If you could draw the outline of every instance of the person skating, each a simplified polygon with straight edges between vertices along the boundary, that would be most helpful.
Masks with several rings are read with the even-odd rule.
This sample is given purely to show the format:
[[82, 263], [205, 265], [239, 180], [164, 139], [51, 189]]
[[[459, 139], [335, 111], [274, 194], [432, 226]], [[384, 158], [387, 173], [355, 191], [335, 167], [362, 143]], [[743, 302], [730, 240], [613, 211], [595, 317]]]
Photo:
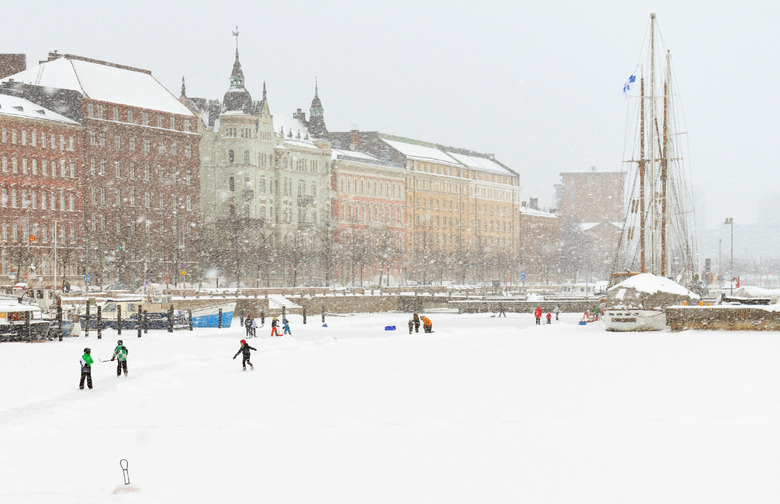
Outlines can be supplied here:
[[561, 311], [560, 307], [557, 304], [552, 312], [555, 314], [555, 320], [558, 321], [559, 319], [559, 315]]
[[534, 316], [536, 320], [536, 325], [541, 325], [542, 309], [538, 305], [534, 312]]
[[412, 318], [410, 318], [408, 323], [409, 333], [411, 335], [415, 326], [414, 319]]
[[85, 379], [89, 389], [93, 388], [91, 373], [91, 366], [94, 362], [91, 356], [91, 348], [84, 348], [84, 352], [80, 360], [81, 368], [81, 376], [79, 386], [80, 389], [84, 389]]
[[272, 327], [271, 334], [272, 338], [274, 336], [281, 336], [281, 335], [278, 330], [279, 323], [277, 318], [275, 316], [272, 321], [271, 327]]
[[254, 367], [250, 360], [251, 356], [250, 351], [256, 351], [256, 349], [252, 347], [247, 344], [246, 340], [241, 340], [241, 346], [238, 352], [234, 355], [233, 360], [241, 353], [243, 353], [242, 364], [244, 372], [246, 370], [246, 366], [248, 363], [253, 371]]
[[258, 329], [257, 320], [254, 318], [252, 318], [251, 332], [252, 336], [253, 337], [257, 337], [257, 327]]
[[128, 376], [127, 359], [128, 349], [124, 346], [122, 340], [117, 340], [117, 346], [114, 351], [111, 361], [117, 360], [117, 376], [119, 377], [123, 371], [125, 376]]
[[551, 321], [552, 317], [551, 312], [548, 312], [546, 316], [547, 322], [547, 324], [551, 324]]
[[420, 319], [418, 314], [416, 313], [414, 314], [413, 315], [414, 329], [417, 334], [419, 331], [420, 323]]
[[426, 333], [431, 333], [432, 331], [432, 321], [428, 318], [424, 316], [420, 317], [422, 321], [425, 334]]
[[291, 336], [292, 335], [291, 332], [289, 324], [289, 322], [287, 319], [283, 319], [283, 334], [287, 334]]
[[252, 336], [252, 319], [251, 315], [247, 315], [244, 321], [245, 328], [246, 332], [246, 337], [249, 338]]

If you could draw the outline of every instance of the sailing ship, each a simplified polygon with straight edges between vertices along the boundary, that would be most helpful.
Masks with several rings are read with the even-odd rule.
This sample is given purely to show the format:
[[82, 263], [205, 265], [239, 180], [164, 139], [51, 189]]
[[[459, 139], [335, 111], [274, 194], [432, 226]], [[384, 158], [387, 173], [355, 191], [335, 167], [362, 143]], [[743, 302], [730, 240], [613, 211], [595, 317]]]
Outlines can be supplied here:
[[[697, 300], [698, 295], [688, 290], [696, 281], [694, 258], [696, 253], [692, 199], [688, 182], [689, 176], [683, 163], [684, 128], [673, 79], [671, 53], [656, 51], [658, 33], [655, 14], [650, 14], [649, 49], [640, 59], [641, 63], [624, 88], [628, 95], [631, 83], [638, 84], [638, 96], [630, 96], [639, 106], [630, 110], [635, 116], [628, 120], [636, 128], [630, 142], [626, 142], [630, 172], [628, 179], [628, 203], [620, 241], [613, 265], [612, 285], [607, 292], [606, 307], [603, 319], [608, 330], [658, 330], [666, 327], [665, 309], [667, 305]], [[640, 273], [644, 274], [641, 280], [630, 278]], [[666, 296], [655, 296], [662, 291]], [[656, 277], [654, 282], [648, 275]]]

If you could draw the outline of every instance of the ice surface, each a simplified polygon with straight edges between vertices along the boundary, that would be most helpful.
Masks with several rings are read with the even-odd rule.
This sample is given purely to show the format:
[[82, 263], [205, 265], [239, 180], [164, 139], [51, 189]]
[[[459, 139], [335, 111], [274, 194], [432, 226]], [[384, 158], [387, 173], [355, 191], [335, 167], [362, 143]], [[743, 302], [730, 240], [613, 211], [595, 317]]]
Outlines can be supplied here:
[[[600, 323], [578, 326], [581, 314], [561, 314], [561, 322], [536, 327], [532, 314], [432, 315], [435, 333], [408, 335], [406, 312], [328, 318], [324, 329], [318, 317], [289, 316], [295, 337], [269, 338], [270, 324], [258, 330], [259, 339], [249, 339], [255, 371], [242, 372], [240, 359], [232, 360], [245, 331], [237, 323], [227, 330], [203, 329], [192, 332], [151, 332], [139, 339], [131, 330], [121, 334], [129, 352], [129, 378], [116, 378], [114, 363], [98, 361], [110, 357], [118, 336], [113, 332], [40, 344], [0, 343], [0, 501], [7, 503], [227, 503], [242, 502], [371, 504], [451, 503], [772, 503], [779, 502], [780, 426], [780, 336], [775, 332], [607, 333]], [[78, 391], [79, 359], [84, 346], [93, 348], [95, 389]], [[131, 488], [124, 490], [119, 459], [128, 459]], [[385, 325], [397, 325], [398, 331], [386, 332]]]

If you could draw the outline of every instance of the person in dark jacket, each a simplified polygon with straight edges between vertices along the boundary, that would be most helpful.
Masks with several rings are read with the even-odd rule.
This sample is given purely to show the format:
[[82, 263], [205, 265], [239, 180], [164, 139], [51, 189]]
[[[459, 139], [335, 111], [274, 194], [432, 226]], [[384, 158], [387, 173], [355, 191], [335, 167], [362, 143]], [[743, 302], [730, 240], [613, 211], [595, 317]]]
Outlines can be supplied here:
[[252, 336], [252, 323], [253, 319], [252, 319], [251, 315], [247, 315], [247, 316], [244, 321], [244, 323], [246, 331], [246, 337], [248, 338]]
[[243, 353], [243, 361], [242, 359], [243, 370], [246, 371], [246, 364], [249, 364], [253, 371], [254, 367], [250, 360], [251, 356], [250, 350], [252, 351], [256, 351], [256, 349], [248, 345], [246, 340], [241, 339], [241, 346], [238, 352], [234, 355], [233, 360], [241, 353]]
[[117, 340], [117, 346], [114, 351], [111, 361], [117, 360], [117, 376], [120, 377], [123, 370], [125, 376], [128, 376], [127, 359], [128, 349], [124, 346], [122, 340]]
[[278, 329], [279, 325], [278, 319], [275, 316], [272, 321], [271, 327], [272, 327], [271, 334], [272, 338], [274, 336], [281, 336]]
[[81, 377], [79, 387], [80, 389], [84, 389], [85, 379], [89, 389], [93, 388], [91, 373], [91, 366], [94, 362], [91, 356], [91, 348], [85, 348], [84, 353], [81, 358], [80, 362], [81, 366]]
[[421, 324], [419, 316], [416, 312], [414, 315], [413, 313], [413, 319], [415, 332], [417, 333], [419, 332], [420, 324]]

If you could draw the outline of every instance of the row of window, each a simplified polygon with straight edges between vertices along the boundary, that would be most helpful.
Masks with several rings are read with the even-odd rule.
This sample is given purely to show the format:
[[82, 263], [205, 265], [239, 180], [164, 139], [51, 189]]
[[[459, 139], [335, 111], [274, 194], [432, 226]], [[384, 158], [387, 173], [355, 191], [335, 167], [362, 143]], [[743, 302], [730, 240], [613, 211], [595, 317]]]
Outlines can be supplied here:
[[[117, 179], [121, 179], [126, 178], [130, 180], [136, 180], [141, 174], [137, 172], [137, 168], [135, 162], [131, 162], [125, 167], [121, 161], [113, 161], [113, 175]], [[89, 165], [90, 174], [94, 176], [106, 176], [108, 161], [103, 159], [90, 158]], [[173, 168], [170, 173], [170, 180], [171, 184], [176, 185], [182, 183], [188, 186], [192, 184], [192, 175], [191, 170], [187, 170], [183, 175], [177, 169]], [[157, 165], [156, 172], [159, 183], [164, 183], [168, 181], [168, 170], [161, 165]], [[150, 164], [146, 163], [143, 169], [143, 180], [148, 181], [152, 181], [152, 168]]]
[[[419, 249], [425, 245], [430, 246], [452, 246], [458, 242], [460, 235], [432, 233], [415, 233], [411, 235], [411, 241], [415, 248]], [[512, 246], [512, 238], [502, 237], [480, 236], [476, 237], [477, 241], [482, 247], [495, 246], [504, 248]], [[466, 241], [470, 245], [472, 240], [469, 236]]]
[[62, 134], [48, 134], [43, 131], [21, 129], [18, 132], [16, 128], [9, 129], [3, 126], [0, 130], [0, 143], [34, 147], [38, 147], [40, 138], [40, 147], [54, 150], [58, 149], [62, 151], [74, 151], [75, 147], [75, 140], [73, 136], [66, 136]]
[[0, 156], [0, 171], [5, 173], [49, 177], [76, 178], [75, 162], [71, 161], [69, 163], [63, 158], [58, 160], [45, 158], [39, 159], [34, 157], [29, 159], [25, 156], [20, 159], [15, 156], [8, 157], [7, 155]]
[[[114, 199], [112, 203], [116, 208], [120, 208], [124, 205], [128, 205], [131, 207], [136, 207], [136, 189], [132, 187], [123, 191], [121, 188], [115, 190]], [[90, 200], [93, 206], [104, 206], [107, 204], [106, 191], [106, 187], [90, 187]], [[148, 190], [143, 191], [143, 208], [152, 209], [152, 193]], [[189, 211], [192, 211], [192, 195], [185, 195], [181, 209]], [[158, 204], [156, 208], [162, 210], [166, 208], [165, 203], [167, 194], [162, 192], [158, 194]], [[179, 208], [179, 197], [174, 194], [172, 204], [167, 208]]]
[[[317, 185], [314, 181], [309, 183], [309, 194], [307, 194], [307, 183], [304, 181], [299, 181], [297, 187], [297, 197], [311, 196], [315, 200], [317, 196]], [[282, 181], [282, 196], [293, 196], [293, 180], [286, 177]], [[266, 194], [266, 181], [265, 177], [258, 178], [258, 187], [257, 189], [259, 194]], [[279, 180], [272, 180], [270, 186], [271, 190], [271, 194], [279, 194]], [[236, 184], [234, 176], [228, 177], [228, 190], [232, 192], [236, 191]], [[252, 184], [249, 177], [244, 177], [244, 190], [253, 190]]]
[[[179, 157], [179, 148], [177, 142], [172, 142], [169, 148], [165, 142], [159, 141], [154, 144], [151, 139], [143, 139], [142, 146], [144, 154], [150, 154], [155, 146], [158, 155], [164, 155], [169, 154], [173, 157]], [[106, 148], [106, 132], [101, 132], [89, 131], [89, 141], [91, 146], [95, 147]], [[128, 152], [137, 152], [137, 139], [134, 137], [128, 137]], [[123, 142], [121, 135], [114, 135], [114, 149], [118, 151], [122, 149]], [[192, 149], [190, 144], [185, 144], [184, 151], [185, 158], [192, 159]]]
[[[130, 108], [125, 108], [117, 106], [109, 106], [97, 103], [87, 103], [87, 114], [89, 118], [106, 119], [118, 122], [123, 122], [139, 124], [136, 119], [136, 111]], [[159, 113], [152, 115], [148, 112], [142, 111], [139, 118], [141, 125], [168, 129], [180, 131], [191, 131], [191, 122], [189, 118], [183, 118], [179, 119], [174, 115], [167, 115]]]
[[371, 204], [359, 202], [343, 202], [341, 210], [342, 219], [351, 222], [354, 220], [359, 222], [378, 223], [396, 224], [400, 225], [403, 221], [403, 207], [399, 205], [377, 204]]
[[[410, 168], [414, 171], [459, 177], [468, 177], [469, 172], [467, 170], [449, 166], [430, 163], [412, 163]], [[471, 173], [473, 178], [484, 181], [506, 184], [510, 184], [512, 179], [508, 176], [474, 171]]]
[[[425, 214], [416, 214], [414, 217], [414, 222], [416, 226], [451, 228], [456, 229], [461, 229], [461, 219], [449, 217], [451, 218]], [[511, 231], [511, 225], [505, 221], [487, 220], [476, 220], [476, 229], [481, 228], [483, 232], [501, 232], [506, 233]], [[408, 215], [407, 223], [412, 226], [412, 216]], [[462, 221], [465, 225], [466, 220]]]
[[[324, 165], [324, 161], [317, 159], [306, 159], [300, 158], [289, 161], [289, 165], [297, 171], [303, 172], [316, 173], [318, 169]], [[271, 159], [270, 155], [266, 153], [258, 153], [258, 165], [262, 167], [272, 166], [270, 163]], [[286, 169], [288, 167], [288, 158], [285, 156], [279, 157], [273, 156], [273, 166], [282, 168]], [[229, 164], [234, 164], [238, 162], [236, 154], [234, 150], [230, 149], [227, 152], [227, 160]], [[250, 150], [243, 150], [243, 164], [250, 164]]]
[[[48, 227], [44, 224], [33, 223], [29, 229], [26, 224], [14, 224], [3, 223], [0, 237], [3, 243], [25, 243], [29, 241], [28, 232], [34, 236], [37, 242], [44, 243], [55, 243], [55, 229], [59, 229], [59, 236], [56, 241], [63, 244], [66, 243], [66, 237], [65, 226], [60, 225]], [[69, 231], [70, 243], [76, 243], [75, 226], [69, 226]]]
[[60, 191], [50, 190], [18, 189], [14, 188], [10, 189], [3, 187], [0, 191], [0, 207], [5, 208], [14, 208], [47, 210], [74, 211], [75, 207], [76, 196], [73, 191], [58, 190]]
[[376, 180], [376, 179], [348, 176], [343, 176], [339, 178], [339, 192], [347, 194], [369, 195], [381, 197], [385, 196], [390, 197], [402, 197], [403, 193], [403, 182], [392, 182], [384, 180]]
[[[151, 234], [153, 230], [161, 235], [182, 236], [182, 232], [185, 239], [190, 240], [193, 235], [193, 230], [197, 225], [194, 223], [185, 223], [180, 229], [175, 224], [170, 228], [159, 225], [152, 226], [152, 221], [144, 216], [142, 216], [137, 219], [132, 219], [126, 220], [118, 219], [114, 220], [114, 231], [117, 235], [121, 235], [126, 232], [133, 236], [139, 232], [139, 227], [142, 227], [143, 231], [147, 236]], [[89, 221], [89, 228], [92, 233], [100, 232], [103, 233], [107, 231], [106, 218], [104, 214], [93, 214]]]

